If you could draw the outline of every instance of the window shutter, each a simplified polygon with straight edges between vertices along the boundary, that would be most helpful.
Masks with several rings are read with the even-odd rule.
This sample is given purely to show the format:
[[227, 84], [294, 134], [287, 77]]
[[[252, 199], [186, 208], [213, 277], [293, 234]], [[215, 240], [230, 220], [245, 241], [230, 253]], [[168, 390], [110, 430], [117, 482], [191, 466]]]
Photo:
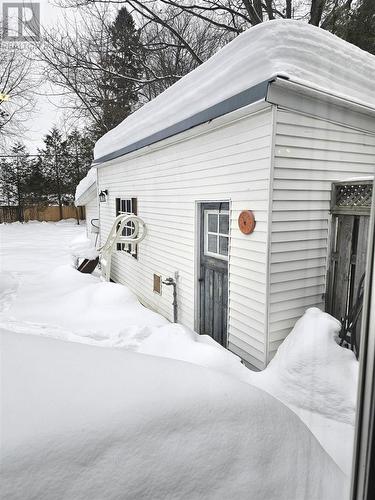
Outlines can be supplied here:
[[[115, 200], [116, 202], [116, 217], [118, 216], [120, 212], [121, 200], [120, 198], [116, 198]], [[117, 243], [117, 250], [121, 250], [121, 244], [119, 243]]]
[[137, 212], [137, 198], [131, 198], [132, 210], [132, 212], [135, 214], [133, 215], [138, 215]]
[[[137, 198], [131, 198], [132, 212], [135, 214], [133, 215], [138, 215], [137, 210]], [[133, 257], [137, 259], [138, 257], [138, 246], [136, 246], [136, 249], [134, 254], [132, 254]]]

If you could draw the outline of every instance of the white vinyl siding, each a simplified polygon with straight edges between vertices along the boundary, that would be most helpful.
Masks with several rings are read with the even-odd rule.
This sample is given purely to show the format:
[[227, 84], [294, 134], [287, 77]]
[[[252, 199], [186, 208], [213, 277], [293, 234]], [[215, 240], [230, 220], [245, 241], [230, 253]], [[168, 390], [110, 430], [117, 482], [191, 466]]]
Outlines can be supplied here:
[[369, 134], [295, 112], [278, 109], [274, 157], [270, 268], [269, 362], [277, 348], [306, 308], [314, 306], [323, 308], [326, 276], [329, 233], [331, 182], [357, 177], [375, 174], [375, 137]]
[[[144, 304], [172, 320], [172, 287], [163, 287], [161, 296], [153, 293], [153, 274], [161, 274], [163, 279], [177, 275], [179, 321], [191, 328], [195, 328], [197, 299], [196, 294], [197, 273], [196, 264], [199, 237], [197, 231], [198, 203], [205, 201], [230, 201], [229, 293], [229, 317], [228, 326], [229, 348], [250, 363], [260, 368], [264, 367], [266, 354], [266, 299], [267, 248], [272, 116], [271, 107], [263, 105], [263, 109], [250, 114], [242, 110], [169, 139], [118, 159], [98, 169], [99, 187], [108, 190], [108, 202], [100, 204], [102, 243], [107, 236], [114, 219], [116, 197], [137, 197], [138, 214], [147, 224], [147, 237], [138, 247], [138, 261], [118, 251], [113, 257], [112, 278], [130, 287]], [[237, 222], [240, 212], [246, 209], [253, 209], [257, 223], [255, 233], [245, 236], [239, 231]]]
[[[99, 217], [98, 202], [96, 190], [96, 186], [95, 184], [95, 189], [94, 196], [87, 202], [85, 206], [86, 220], [86, 229], [88, 238], [92, 238], [93, 236], [91, 231], [92, 227], [91, 222], [92, 219], [98, 219]], [[97, 220], [93, 222], [97, 225], [99, 224], [99, 220]], [[94, 237], [96, 236], [95, 234]]]

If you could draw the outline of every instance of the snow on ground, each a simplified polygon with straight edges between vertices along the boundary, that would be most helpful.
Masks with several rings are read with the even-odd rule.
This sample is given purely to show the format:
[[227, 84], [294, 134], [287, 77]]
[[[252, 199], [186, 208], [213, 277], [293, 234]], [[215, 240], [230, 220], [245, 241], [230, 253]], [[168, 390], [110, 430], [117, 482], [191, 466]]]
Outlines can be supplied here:
[[277, 75], [287, 77], [292, 81], [370, 106], [375, 107], [375, 85], [373, 76], [375, 71], [375, 57], [353, 45], [324, 30], [301, 21], [289, 20], [275, 20], [254, 26], [237, 37], [203, 64], [182, 78], [157, 97], [146, 104], [105, 135], [96, 143], [94, 153], [96, 160], [151, 136], [233, 96]]
[[73, 238], [84, 233], [85, 229], [84, 225], [78, 225], [74, 219], [70, 219], [55, 223], [51, 222], [43, 222], [31, 221], [25, 224], [18, 223], [8, 224], [0, 224], [0, 272], [4, 272], [11, 273], [14, 277], [22, 279], [28, 276], [37, 275], [44, 272], [48, 272], [58, 265], [65, 264], [70, 264], [72, 260], [70, 254], [67, 250], [70, 243]]
[[[142, 349], [149, 354], [160, 355], [195, 362], [245, 377], [248, 371], [241, 365], [239, 358], [221, 347], [210, 338], [198, 335], [180, 325], [174, 325], [158, 314], [144, 307], [130, 290], [122, 285], [101, 281], [99, 277], [80, 273], [72, 267], [73, 257], [89, 254], [83, 225], [77, 227], [72, 221], [58, 224], [44, 223], [0, 225], [0, 248], [2, 267], [0, 295], [0, 323], [8, 330], [31, 333], [107, 347], [120, 347], [135, 350], [139, 349], [144, 340], [154, 334], [155, 341], [149, 339]], [[157, 340], [168, 336], [181, 339], [166, 346], [165, 340], [162, 349]], [[26, 238], [30, 242], [27, 247], [20, 245]], [[14, 292], [18, 285], [17, 280], [22, 284], [15, 296]], [[19, 249], [12, 254], [11, 247]], [[33, 268], [31, 273], [27, 266]]]
[[25, 282], [36, 283], [42, 273], [47, 274], [60, 264], [72, 264], [72, 257], [68, 249], [72, 239], [83, 235], [85, 231], [85, 224], [78, 225], [74, 219], [55, 222], [45, 222], [31, 221], [25, 224], [20, 223], [0, 224], [0, 313], [8, 308], [12, 298], [19, 285]]
[[[310, 309], [299, 321], [267, 369], [262, 372], [251, 372], [241, 364], [239, 358], [220, 346], [209, 337], [200, 336], [180, 325], [171, 324], [160, 315], [142, 306], [130, 290], [119, 284], [103, 282], [98, 276], [81, 274], [72, 267], [70, 252], [77, 254], [77, 248], [87, 250], [83, 226], [77, 226], [71, 222], [0, 225], [1, 272], [0, 277], [0, 326], [13, 333], [15, 339], [23, 339], [22, 333], [33, 334], [84, 343], [92, 346], [60, 347], [82, 353], [103, 352], [103, 358], [118, 356], [130, 356], [129, 351], [136, 351], [133, 363], [157, 363], [174, 373], [169, 378], [174, 381], [179, 370], [198, 370], [192, 364], [211, 369], [205, 372], [207, 377], [231, 377], [233, 384], [242, 387], [256, 386], [272, 395], [293, 411], [289, 417], [295, 420], [295, 413], [307, 425], [323, 447], [348, 476], [350, 471], [358, 364], [352, 353], [338, 346], [334, 339], [338, 329], [338, 321], [316, 309]], [[285, 424], [274, 419], [274, 437], [277, 441], [284, 432]], [[30, 341], [44, 350], [43, 346], [70, 345], [65, 343], [54, 344], [33, 337]], [[131, 370], [126, 373], [129, 392], [138, 376]], [[333, 500], [338, 497], [289, 497], [294, 498]], [[235, 428], [244, 415], [231, 415]], [[180, 389], [187, 397], [191, 398], [182, 380]], [[156, 361], [151, 356], [173, 359]], [[253, 418], [251, 409], [247, 409], [249, 420]], [[96, 350], [98, 346], [117, 349]], [[82, 364], [79, 378], [86, 370]], [[219, 425], [225, 427], [225, 416]], [[184, 439], [182, 429], [178, 439]], [[217, 415], [209, 414], [215, 422]], [[310, 458], [315, 463], [314, 453]], [[255, 447], [259, 440], [255, 437]]]
[[143, 355], [119, 349], [107, 349], [4, 331], [0, 337], [3, 354], [2, 435], [2, 493], [7, 500], [104, 500], [222, 500], [227, 498], [261, 500], [346, 500], [348, 488], [347, 479], [296, 415], [265, 392], [220, 373], [199, 366], [170, 359]]

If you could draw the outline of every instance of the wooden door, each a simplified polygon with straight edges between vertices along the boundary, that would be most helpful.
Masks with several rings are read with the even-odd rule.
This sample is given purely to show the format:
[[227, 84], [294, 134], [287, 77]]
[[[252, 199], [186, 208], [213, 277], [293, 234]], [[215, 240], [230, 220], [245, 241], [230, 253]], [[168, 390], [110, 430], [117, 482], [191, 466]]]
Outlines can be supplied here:
[[[369, 225], [369, 216], [365, 215], [355, 215], [341, 214], [334, 217], [333, 222], [331, 261], [327, 302], [327, 311], [341, 321], [345, 318], [355, 305], [359, 294], [363, 285], [363, 279], [366, 269], [366, 260]], [[358, 343], [361, 322], [359, 317], [355, 327], [356, 338]]]
[[373, 190], [373, 184], [371, 180], [356, 180], [344, 182], [337, 182], [332, 185], [331, 205], [332, 223], [330, 262], [327, 279], [326, 298], [326, 311], [342, 322], [342, 328], [340, 334], [343, 344], [351, 347], [358, 357], [360, 341], [362, 301], [363, 293], [370, 218]]
[[229, 242], [229, 203], [205, 203], [201, 205], [200, 244], [199, 288], [200, 294], [199, 333], [209, 335], [220, 344], [226, 347], [227, 341], [228, 284], [228, 264]]

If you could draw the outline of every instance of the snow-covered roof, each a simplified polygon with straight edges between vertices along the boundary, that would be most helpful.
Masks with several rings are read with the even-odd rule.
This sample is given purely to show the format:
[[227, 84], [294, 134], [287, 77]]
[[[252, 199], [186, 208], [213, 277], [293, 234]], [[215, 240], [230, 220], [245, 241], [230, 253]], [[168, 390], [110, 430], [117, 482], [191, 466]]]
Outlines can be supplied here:
[[95, 195], [95, 191], [92, 189], [93, 194], [86, 198], [84, 196], [90, 188], [95, 186], [96, 182], [96, 168], [91, 168], [88, 172], [86, 176], [80, 181], [76, 188], [75, 197], [75, 202], [76, 206], [84, 205]]
[[[99, 139], [95, 146], [94, 155], [95, 161], [101, 162], [128, 152], [133, 144], [139, 145], [135, 149], [159, 140], [161, 131], [171, 128], [169, 135], [177, 134], [176, 125], [203, 111], [276, 76], [284, 76], [295, 82], [345, 98], [375, 108], [375, 57], [324, 30], [301, 21], [287, 20], [276, 20], [263, 23], [251, 28], [239, 36], [203, 64], [174, 84], [161, 94], [128, 117], [115, 128]], [[151, 137], [149, 141], [144, 140]]]

